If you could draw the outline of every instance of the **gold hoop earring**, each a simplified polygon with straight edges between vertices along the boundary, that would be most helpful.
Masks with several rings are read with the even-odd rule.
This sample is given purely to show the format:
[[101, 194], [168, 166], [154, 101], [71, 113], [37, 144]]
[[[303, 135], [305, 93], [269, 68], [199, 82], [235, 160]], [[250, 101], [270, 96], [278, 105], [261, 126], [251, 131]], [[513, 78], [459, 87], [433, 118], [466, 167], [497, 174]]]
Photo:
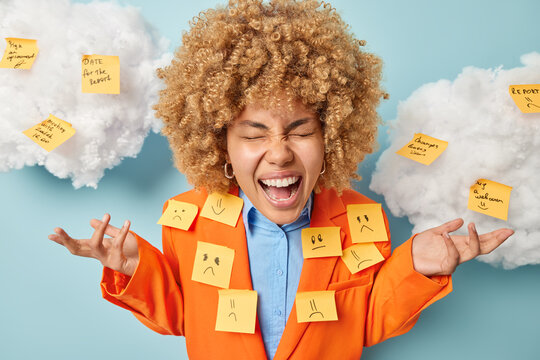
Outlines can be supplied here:
[[325, 173], [326, 169], [326, 164], [324, 159], [323, 161], [323, 167], [321, 173], [320, 171], [320, 175], [323, 175]]
[[233, 178], [235, 174], [234, 175], [234, 170], [232, 168], [232, 163], [231, 166], [232, 173], [233, 174], [229, 175], [227, 167], [227, 165], [229, 165], [230, 164], [226, 162], [224, 165], [224, 175], [227, 179], [231, 179]]

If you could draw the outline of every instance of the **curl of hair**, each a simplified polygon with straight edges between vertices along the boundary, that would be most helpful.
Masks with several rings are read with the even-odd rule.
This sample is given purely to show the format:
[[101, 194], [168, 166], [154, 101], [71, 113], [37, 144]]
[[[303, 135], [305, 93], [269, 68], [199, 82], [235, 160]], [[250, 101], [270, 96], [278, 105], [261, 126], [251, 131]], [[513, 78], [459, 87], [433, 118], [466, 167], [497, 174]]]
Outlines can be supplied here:
[[209, 191], [227, 191], [235, 181], [224, 177], [223, 168], [226, 158], [226, 129], [247, 104], [263, 99], [268, 108], [283, 105], [276, 94], [286, 94], [288, 106], [297, 98], [319, 116], [324, 133], [326, 172], [319, 179], [316, 186], [333, 187], [339, 192], [350, 187], [350, 178], [361, 179], [356, 173], [358, 164], [374, 149], [379, 118], [375, 110], [381, 98], [388, 95], [380, 88], [381, 59], [360, 49], [366, 43], [355, 39], [337, 12], [329, 4], [312, 0], [297, 1], [285, 0], [272, 0], [265, 4], [260, 0], [230, 0], [228, 6], [206, 10], [191, 20], [191, 29], [183, 34], [182, 43], [170, 65], [158, 71], [158, 76], [164, 80], [166, 88], [160, 92], [160, 100], [155, 106], [157, 116], [164, 121], [163, 135], [167, 136], [173, 153], [176, 166], [196, 188], [204, 187]]

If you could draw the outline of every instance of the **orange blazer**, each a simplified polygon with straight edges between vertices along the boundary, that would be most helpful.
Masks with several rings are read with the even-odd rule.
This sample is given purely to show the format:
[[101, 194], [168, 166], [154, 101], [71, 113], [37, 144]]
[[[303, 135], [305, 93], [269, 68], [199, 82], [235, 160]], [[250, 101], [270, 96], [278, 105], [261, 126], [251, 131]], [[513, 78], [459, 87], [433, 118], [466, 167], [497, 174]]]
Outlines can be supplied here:
[[[242, 215], [234, 228], [203, 217], [197, 217], [188, 232], [163, 225], [163, 253], [138, 236], [140, 261], [132, 278], [105, 268], [101, 285], [104, 298], [132, 312], [142, 323], [160, 334], [185, 335], [189, 359], [267, 359], [258, 322], [254, 334], [215, 331], [218, 297], [217, 287], [190, 280], [198, 240], [233, 248], [235, 253], [229, 289], [252, 289], [246, 238]], [[422, 310], [451, 291], [451, 281], [449, 276], [427, 278], [413, 270], [411, 248], [413, 237], [395, 250], [392, 255], [390, 242], [375, 243], [386, 260], [353, 275], [339, 257], [304, 259], [298, 291], [335, 290], [335, 300], [339, 321], [297, 323], [295, 304], [287, 322], [274, 359], [359, 359], [363, 348], [404, 333], [413, 326]], [[346, 204], [374, 203], [369, 198], [348, 189], [340, 196], [333, 190], [323, 189], [320, 194], [315, 194], [310, 227], [341, 226], [342, 247], [352, 246], [346, 212]], [[207, 197], [206, 192], [191, 190], [172, 199], [192, 203], [201, 209]], [[232, 194], [238, 195], [238, 188], [230, 190]], [[388, 223], [385, 216], [386, 229], [389, 233]]]

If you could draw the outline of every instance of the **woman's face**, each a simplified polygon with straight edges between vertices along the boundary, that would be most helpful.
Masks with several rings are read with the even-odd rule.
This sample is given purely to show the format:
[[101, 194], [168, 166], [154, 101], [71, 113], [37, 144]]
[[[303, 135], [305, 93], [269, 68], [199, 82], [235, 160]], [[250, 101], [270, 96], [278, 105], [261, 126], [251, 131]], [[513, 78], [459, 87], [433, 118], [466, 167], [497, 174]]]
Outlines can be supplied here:
[[290, 223], [298, 218], [314, 187], [322, 169], [324, 157], [324, 145], [321, 125], [318, 117], [297, 100], [292, 112], [285, 106], [279, 110], [265, 110], [256, 103], [247, 106], [227, 129], [227, 142], [228, 160], [232, 165], [238, 184], [253, 204], [265, 217], [279, 225]]

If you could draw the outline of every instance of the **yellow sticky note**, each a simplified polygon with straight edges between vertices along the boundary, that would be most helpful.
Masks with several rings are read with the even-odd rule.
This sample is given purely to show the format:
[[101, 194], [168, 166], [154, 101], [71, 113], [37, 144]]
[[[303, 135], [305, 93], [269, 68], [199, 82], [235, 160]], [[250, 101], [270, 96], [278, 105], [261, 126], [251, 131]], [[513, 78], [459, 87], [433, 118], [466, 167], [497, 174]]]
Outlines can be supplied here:
[[384, 260], [384, 256], [380, 252], [377, 247], [374, 243], [362, 243], [358, 244], [355, 244], [343, 250], [343, 255], [341, 258], [348, 268], [352, 274], [353, 274], [378, 263]]
[[507, 220], [510, 196], [512, 187], [492, 181], [484, 179], [479, 179], [470, 189], [468, 205], [468, 209], [475, 211], [504, 220]]
[[298, 292], [296, 296], [296, 304], [297, 320], [299, 323], [306, 322], [333, 321], [338, 320], [338, 319], [335, 301], [335, 291], [320, 291]]
[[63, 143], [75, 134], [75, 130], [71, 125], [71, 124], [56, 117], [50, 114], [48, 118], [40, 123], [29, 129], [22, 132], [33, 141], [44, 149], [49, 152], [51, 151]]
[[338, 256], [342, 256], [342, 250], [340, 232], [340, 227], [311, 227], [309, 228], [302, 229], [301, 235], [303, 255], [304, 259], [311, 258]]
[[419, 133], [417, 133], [409, 143], [395, 153], [426, 165], [429, 165], [444, 152], [448, 145], [448, 142], [441, 140]]
[[254, 334], [255, 329], [257, 306], [257, 292], [252, 290], [221, 289], [217, 291], [219, 296], [215, 331], [246, 333]]
[[169, 200], [167, 208], [158, 221], [158, 224], [172, 227], [184, 230], [188, 230], [197, 215], [198, 211], [198, 207], [196, 205], [184, 202], [173, 200]]
[[243, 200], [236, 196], [224, 193], [212, 193], [207, 198], [205, 203], [202, 208], [200, 216], [207, 218], [235, 227], [243, 206]]
[[540, 113], [540, 84], [532, 84], [528, 85], [509, 85], [509, 92], [512, 98], [520, 110], [524, 113]]
[[227, 247], [205, 242], [199, 241], [198, 240], [192, 275], [192, 280], [218, 287], [225, 288], [229, 287], [230, 280], [235, 253], [234, 250]]
[[354, 243], [379, 242], [388, 241], [388, 236], [383, 216], [381, 204], [353, 204], [347, 205], [347, 216], [353, 244]]
[[31, 69], [38, 53], [37, 40], [16, 38], [5, 38], [7, 46], [2, 59], [0, 62], [0, 68], [25, 69]]
[[82, 93], [120, 94], [120, 62], [118, 56], [96, 55], [83, 55], [82, 60]]

